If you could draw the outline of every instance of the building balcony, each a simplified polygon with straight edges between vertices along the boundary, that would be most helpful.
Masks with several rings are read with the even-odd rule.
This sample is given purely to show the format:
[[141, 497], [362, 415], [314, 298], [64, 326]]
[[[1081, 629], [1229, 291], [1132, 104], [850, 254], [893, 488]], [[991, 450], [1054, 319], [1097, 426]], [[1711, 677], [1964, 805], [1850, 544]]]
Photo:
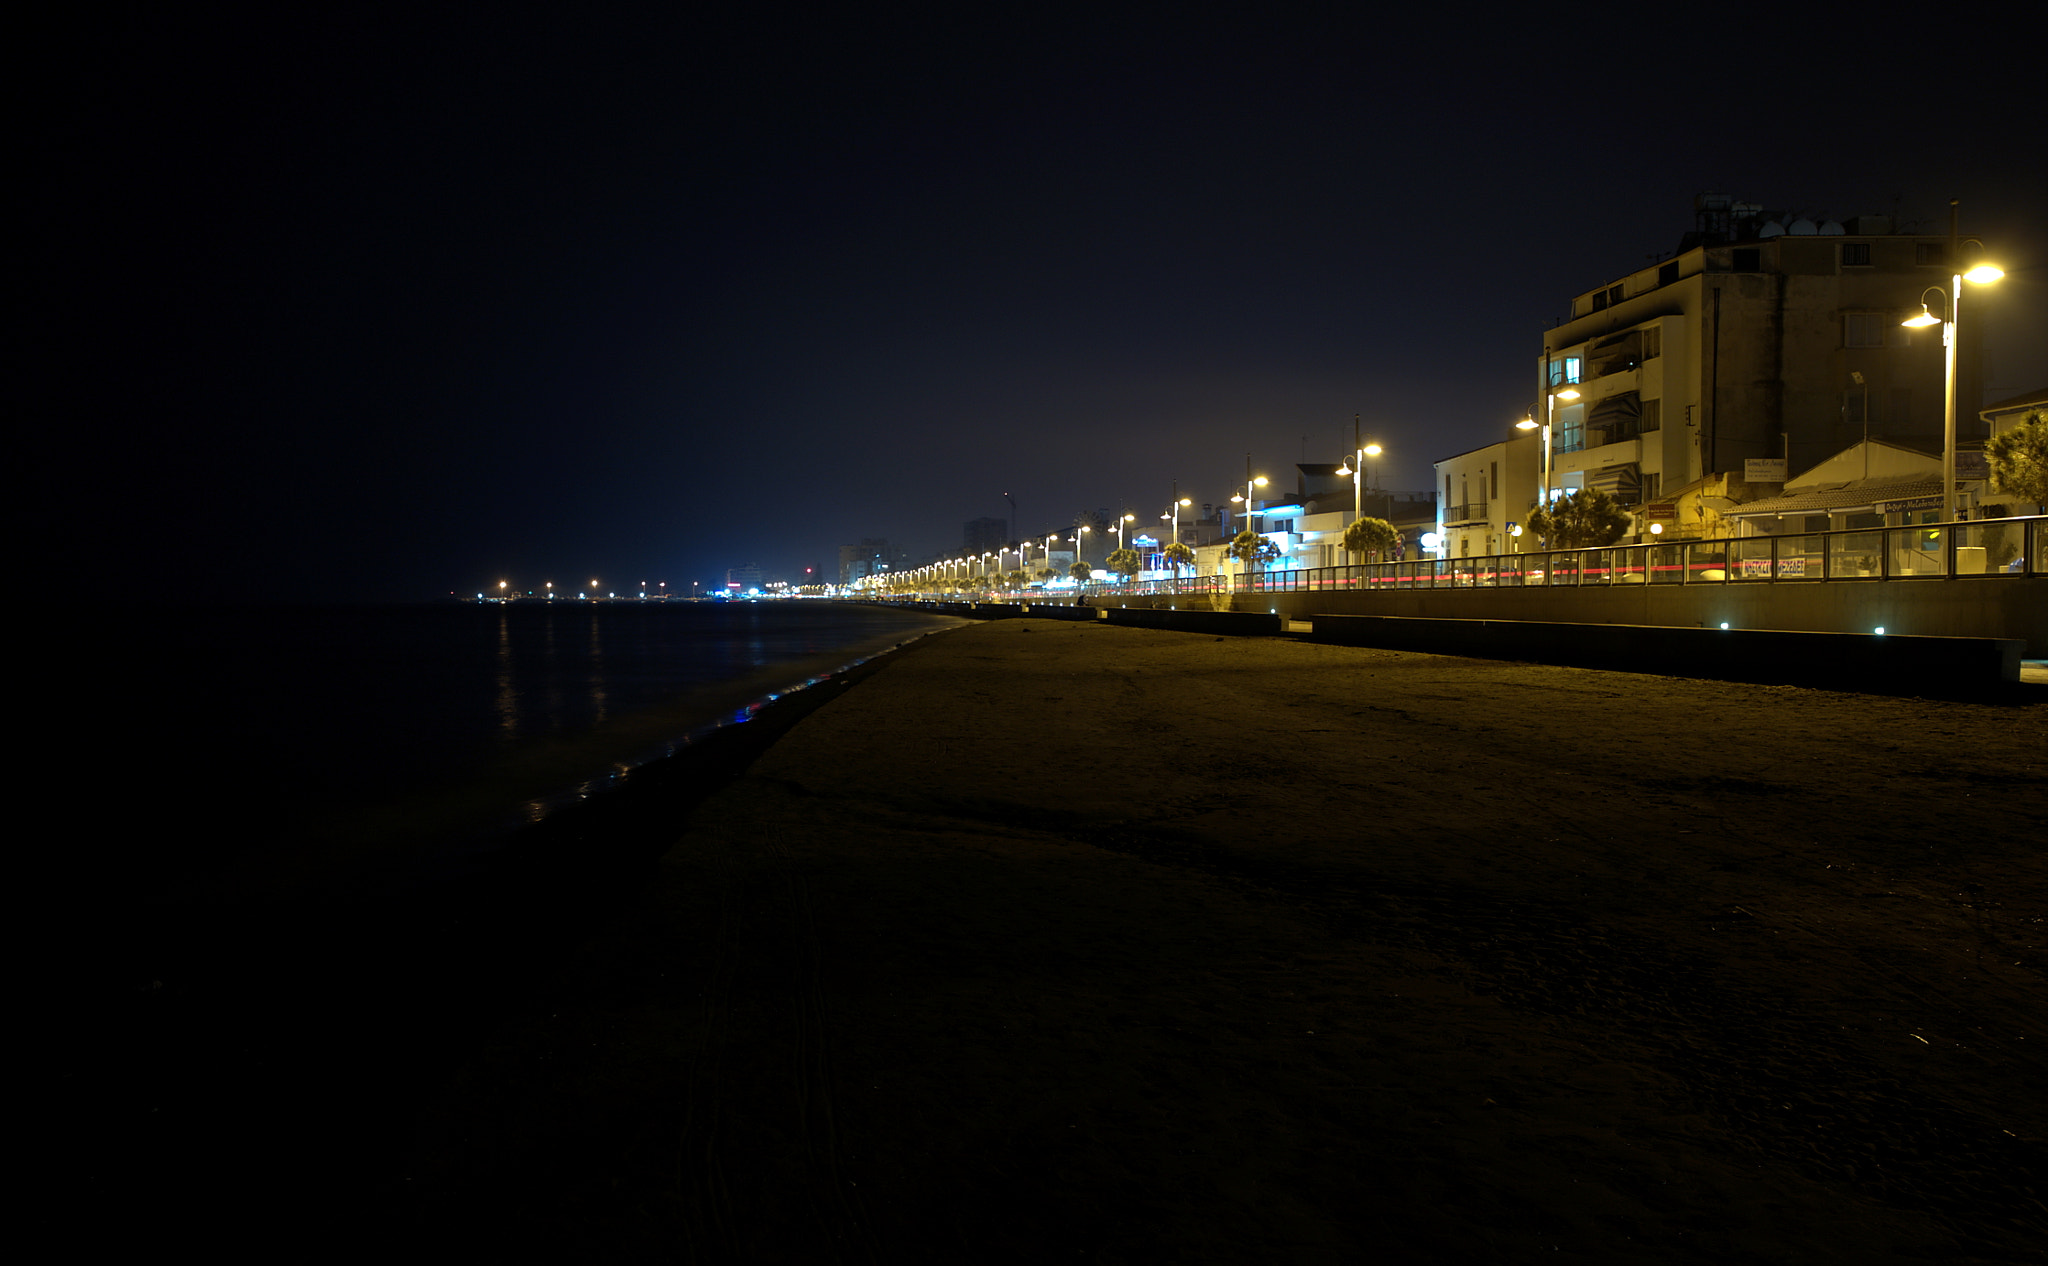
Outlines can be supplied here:
[[1444, 520], [1445, 526], [1488, 522], [1488, 503], [1484, 501], [1446, 507]]

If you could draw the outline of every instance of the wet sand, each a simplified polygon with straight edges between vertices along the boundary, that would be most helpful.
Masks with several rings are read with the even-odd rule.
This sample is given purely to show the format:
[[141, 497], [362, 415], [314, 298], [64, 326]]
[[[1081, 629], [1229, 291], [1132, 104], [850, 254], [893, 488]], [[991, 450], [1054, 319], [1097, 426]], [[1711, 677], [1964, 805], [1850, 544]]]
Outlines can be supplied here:
[[418, 1242], [555, 1260], [1133, 1262], [1524, 1260], [1767, 1261], [2039, 1261], [2048, 1038], [2041, 950], [2048, 914], [2048, 705], [1943, 702], [1012, 619], [930, 637], [838, 691], [668, 833], [673, 843], [577, 946], [482, 1017], [387, 1132], [368, 1218]]

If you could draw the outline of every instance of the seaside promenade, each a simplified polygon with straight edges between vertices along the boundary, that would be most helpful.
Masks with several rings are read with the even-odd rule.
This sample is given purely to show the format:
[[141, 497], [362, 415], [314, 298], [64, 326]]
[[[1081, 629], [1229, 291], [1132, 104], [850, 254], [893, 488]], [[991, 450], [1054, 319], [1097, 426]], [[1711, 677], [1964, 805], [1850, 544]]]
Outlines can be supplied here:
[[398, 1233], [480, 1251], [513, 1245], [535, 1260], [1103, 1262], [1600, 1261], [2023, 1261], [2048, 1238], [2039, 1184], [2048, 1124], [2048, 1017], [2041, 1005], [2048, 706], [1928, 701], [1028, 619], [974, 625], [930, 637], [858, 674], [692, 814], [645, 883], [423, 1096], [412, 1138], [390, 1141]]

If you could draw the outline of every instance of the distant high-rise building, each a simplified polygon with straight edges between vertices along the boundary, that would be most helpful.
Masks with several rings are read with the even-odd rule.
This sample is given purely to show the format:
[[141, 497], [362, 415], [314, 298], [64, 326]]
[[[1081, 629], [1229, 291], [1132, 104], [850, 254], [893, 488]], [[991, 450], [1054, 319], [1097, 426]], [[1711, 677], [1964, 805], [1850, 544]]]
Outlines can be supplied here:
[[729, 591], [743, 592], [749, 589], [758, 589], [763, 583], [763, 574], [759, 565], [751, 562], [740, 566], [728, 569], [726, 573], [726, 586]]
[[882, 538], [863, 538], [858, 544], [841, 546], [839, 552], [839, 583], [846, 586], [864, 578], [898, 569], [898, 558], [888, 541]]
[[968, 521], [963, 528], [963, 545], [966, 553], [973, 554], [996, 550], [1009, 543], [1009, 532], [1007, 519], [993, 517], [983, 517]]

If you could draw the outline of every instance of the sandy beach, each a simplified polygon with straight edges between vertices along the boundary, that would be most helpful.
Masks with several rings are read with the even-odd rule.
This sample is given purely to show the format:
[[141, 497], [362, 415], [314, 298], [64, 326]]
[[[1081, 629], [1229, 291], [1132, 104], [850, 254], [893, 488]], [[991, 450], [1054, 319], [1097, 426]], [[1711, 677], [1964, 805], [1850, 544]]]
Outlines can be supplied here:
[[525, 1247], [557, 1260], [1142, 1262], [1498, 1260], [1785, 1261], [2038, 1261], [2048, 1068], [2041, 953], [2048, 899], [2038, 835], [2048, 801], [2048, 706], [1942, 702], [1011, 619], [930, 637], [825, 702], [699, 808], [628, 902], [509, 1009], [428, 1095], [394, 1157], [408, 1234]]

